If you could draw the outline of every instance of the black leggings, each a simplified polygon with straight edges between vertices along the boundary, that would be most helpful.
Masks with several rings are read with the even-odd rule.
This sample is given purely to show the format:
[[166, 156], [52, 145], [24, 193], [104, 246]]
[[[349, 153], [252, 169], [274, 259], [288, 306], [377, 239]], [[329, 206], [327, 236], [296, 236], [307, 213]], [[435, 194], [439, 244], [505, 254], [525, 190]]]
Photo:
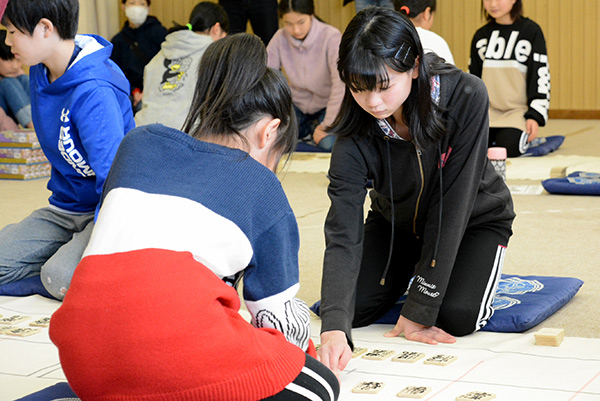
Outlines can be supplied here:
[[514, 128], [489, 128], [489, 136], [488, 147], [503, 147], [507, 149], [507, 157], [517, 157], [522, 155], [529, 149], [528, 134], [524, 131]]
[[267, 401], [302, 401], [311, 400], [334, 401], [338, 399], [340, 389], [338, 380], [331, 370], [307, 354], [305, 365], [300, 373], [293, 382], [289, 384], [279, 393], [265, 399]]
[[[439, 313], [436, 325], [452, 335], [459, 336], [469, 334], [480, 329], [487, 323], [493, 312], [492, 305], [494, 293], [501, 274], [503, 260], [511, 229], [503, 230], [479, 227], [467, 230], [462, 240]], [[373, 323], [386, 313], [405, 292], [414, 273], [414, 268], [420, 257], [422, 243], [411, 234], [396, 229], [391, 265], [386, 277], [385, 286], [379, 285], [387, 261], [391, 228], [390, 223], [379, 214], [371, 211], [366, 220], [363, 247], [363, 258], [357, 283], [353, 327], [362, 327]]]

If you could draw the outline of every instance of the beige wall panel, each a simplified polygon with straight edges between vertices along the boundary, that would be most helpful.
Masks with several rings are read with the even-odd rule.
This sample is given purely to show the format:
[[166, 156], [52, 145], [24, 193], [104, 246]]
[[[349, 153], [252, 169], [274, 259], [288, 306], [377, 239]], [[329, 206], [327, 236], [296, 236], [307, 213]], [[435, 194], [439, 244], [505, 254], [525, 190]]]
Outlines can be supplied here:
[[[525, 15], [538, 23], [543, 31], [547, 42], [552, 78], [552, 89], [551, 110], [576, 110], [593, 111], [600, 110], [600, 79], [598, 75], [600, 63], [600, 32], [598, 26], [600, 19], [600, 7], [598, 0], [524, 0]], [[454, 55], [457, 66], [467, 71], [471, 39], [474, 33], [484, 22], [481, 16], [481, 0], [438, 0], [437, 10], [432, 30], [446, 39]], [[158, 17], [165, 26], [170, 27], [173, 20], [179, 23], [186, 23], [190, 13], [197, 0], [152, 0], [151, 13]], [[315, 0], [316, 13], [325, 21], [343, 31], [355, 12], [353, 2], [343, 7], [343, 0]]]

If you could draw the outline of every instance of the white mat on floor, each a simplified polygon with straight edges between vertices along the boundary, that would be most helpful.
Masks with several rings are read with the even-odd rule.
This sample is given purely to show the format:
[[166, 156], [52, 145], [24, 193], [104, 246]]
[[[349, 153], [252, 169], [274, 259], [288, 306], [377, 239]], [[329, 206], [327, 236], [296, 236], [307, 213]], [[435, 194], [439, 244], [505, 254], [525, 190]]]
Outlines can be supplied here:
[[600, 173], [600, 157], [588, 156], [566, 155], [549, 154], [541, 157], [524, 157], [512, 158], [507, 160], [507, 170], [506, 174], [507, 180], [515, 179], [530, 180], [542, 180], [550, 178], [550, 173], [553, 167], [565, 167], [567, 175], [576, 171], [596, 172]]
[[[40, 333], [27, 337], [16, 337], [5, 335], [0, 335], [0, 401], [10, 401], [43, 389], [59, 382], [67, 381], [61, 369], [57, 350], [50, 340], [48, 334], [48, 328], [41, 328]], [[0, 314], [6, 317], [17, 315], [31, 316], [30, 320], [16, 325], [20, 327], [29, 327], [29, 322], [45, 317], [49, 317], [59, 306], [60, 302], [36, 295], [27, 297], [14, 297], [0, 296]]]
[[[455, 344], [434, 346], [407, 341], [404, 337], [386, 338], [382, 335], [393, 326], [374, 325], [353, 331], [353, 339], [356, 346], [372, 349], [389, 349], [397, 352], [414, 351], [425, 353], [427, 358], [439, 354], [455, 355], [459, 359], [447, 366], [436, 366], [423, 364], [423, 360], [411, 364], [392, 362], [390, 357], [383, 361], [366, 360], [359, 357], [352, 359], [341, 376], [341, 401], [402, 400], [395, 395], [407, 386], [427, 386], [433, 389], [422, 400], [453, 401], [459, 396], [472, 391], [478, 391], [496, 394], [497, 400], [518, 401], [588, 401], [600, 399], [600, 339], [566, 338], [559, 347], [535, 346], [533, 334], [515, 334], [480, 332], [458, 339]], [[378, 395], [355, 394], [350, 391], [360, 381], [379, 381], [386, 384]], [[316, 317], [313, 321], [313, 341], [317, 344], [320, 322]]]
[[[563, 155], [550, 154], [540, 157], [526, 157], [512, 158], [507, 160], [507, 180], [542, 180], [550, 178], [550, 173], [553, 167], [565, 167], [567, 174], [577, 171], [595, 172], [600, 173], [600, 157], [589, 156]], [[329, 167], [330, 153], [294, 153], [290, 160], [284, 168], [284, 171], [299, 173], [316, 173], [327, 174]]]
[[[357, 358], [353, 359], [341, 376], [341, 401], [400, 400], [395, 394], [408, 385], [420, 385], [432, 387], [432, 391], [423, 400], [454, 401], [457, 396], [472, 391], [484, 391], [496, 394], [498, 400], [523, 401], [588, 401], [600, 399], [600, 339], [566, 338], [559, 347], [543, 347], [534, 345], [533, 334], [478, 333], [459, 339], [456, 344], [432, 346], [411, 342], [401, 338], [386, 338], [382, 336], [391, 326], [375, 325], [353, 331], [355, 345], [371, 349], [382, 348], [397, 351], [418, 351], [430, 356], [440, 353], [456, 355], [459, 359], [446, 367], [426, 365], [421, 361], [411, 364], [393, 362], [389, 359], [382, 361], [374, 361]], [[42, 328], [40, 333], [24, 338], [0, 335], [0, 401], [11, 401], [65, 380], [59, 362], [57, 350], [49, 340], [47, 328]], [[38, 296], [32, 296], [20, 298], [0, 296], [0, 314], [7, 316], [18, 314], [31, 316], [32, 320], [51, 315], [61, 303]], [[369, 381], [382, 381], [387, 384], [377, 396], [351, 393], [351, 388], [362, 380]], [[317, 344], [321, 320], [314, 318], [312, 322], [313, 340]], [[28, 328], [28, 321], [18, 325]]]

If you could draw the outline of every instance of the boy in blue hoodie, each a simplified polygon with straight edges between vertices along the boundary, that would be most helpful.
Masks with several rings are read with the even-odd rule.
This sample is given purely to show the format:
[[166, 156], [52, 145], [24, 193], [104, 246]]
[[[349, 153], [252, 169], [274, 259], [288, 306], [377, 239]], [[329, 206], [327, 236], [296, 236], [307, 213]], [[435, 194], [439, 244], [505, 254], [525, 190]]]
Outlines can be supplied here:
[[0, 231], [0, 284], [16, 281], [40, 273], [43, 284], [51, 295], [60, 300], [64, 297], [75, 269], [88, 242], [93, 226], [95, 209], [98, 204], [103, 185], [118, 147], [123, 137], [135, 125], [129, 99], [129, 84], [122, 72], [110, 59], [112, 45], [102, 37], [90, 35], [76, 35], [79, 10], [78, 0], [10, 0], [1, 23], [7, 28], [6, 43], [18, 59], [30, 66], [31, 102], [33, 121], [40, 144], [52, 167], [48, 188], [51, 192], [49, 206], [35, 211], [20, 223], [9, 225]]

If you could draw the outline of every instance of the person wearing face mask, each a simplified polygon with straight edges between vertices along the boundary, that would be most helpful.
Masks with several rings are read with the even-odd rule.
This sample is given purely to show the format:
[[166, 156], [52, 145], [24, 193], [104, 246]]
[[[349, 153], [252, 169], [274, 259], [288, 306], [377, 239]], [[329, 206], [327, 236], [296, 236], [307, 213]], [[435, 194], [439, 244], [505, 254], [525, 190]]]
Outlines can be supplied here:
[[123, 71], [131, 86], [131, 98], [134, 112], [140, 111], [143, 92], [143, 73], [145, 65], [160, 51], [160, 47], [166, 36], [167, 30], [156, 17], [148, 16], [151, 0], [121, 0], [123, 10], [127, 19], [121, 31], [112, 38], [113, 50], [111, 58]]

